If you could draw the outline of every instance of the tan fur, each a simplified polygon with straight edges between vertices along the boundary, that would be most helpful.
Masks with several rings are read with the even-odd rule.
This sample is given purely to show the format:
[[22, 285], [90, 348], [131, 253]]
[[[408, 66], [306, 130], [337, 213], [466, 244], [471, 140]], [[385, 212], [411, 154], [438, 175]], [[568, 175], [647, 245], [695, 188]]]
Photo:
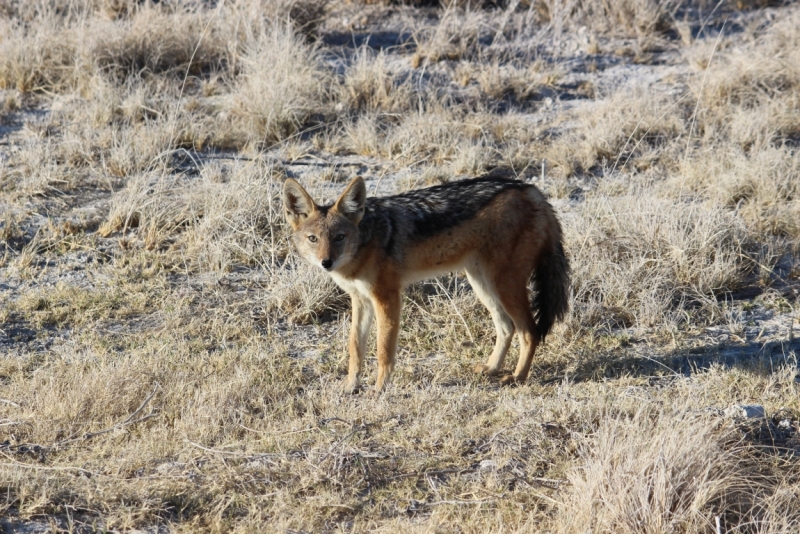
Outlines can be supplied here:
[[366, 352], [366, 345], [373, 318], [377, 319], [378, 338], [377, 343], [378, 374], [375, 393], [383, 390], [394, 368], [400, 320], [403, 287], [413, 282], [446, 272], [464, 269], [475, 292], [490, 312], [497, 330], [497, 343], [486, 364], [477, 366], [476, 371], [492, 375], [500, 373], [514, 332], [518, 333], [521, 351], [516, 370], [504, 379], [504, 383], [524, 382], [528, 376], [535, 351], [539, 341], [526, 285], [540, 262], [544, 250], [562, 239], [560, 226], [551, 208], [539, 191], [532, 187], [502, 191], [469, 219], [426, 238], [416, 238], [397, 244], [400, 259], [390, 258], [375, 238], [361, 244], [358, 224], [364, 213], [365, 187], [360, 177], [353, 180], [337, 202], [324, 214], [298, 183], [290, 179], [286, 181], [284, 195], [288, 219], [293, 229], [293, 240], [300, 254], [310, 262], [320, 266], [325, 259], [333, 262], [330, 272], [335, 282], [351, 296], [353, 311], [349, 347], [349, 372], [346, 390], [357, 390]]

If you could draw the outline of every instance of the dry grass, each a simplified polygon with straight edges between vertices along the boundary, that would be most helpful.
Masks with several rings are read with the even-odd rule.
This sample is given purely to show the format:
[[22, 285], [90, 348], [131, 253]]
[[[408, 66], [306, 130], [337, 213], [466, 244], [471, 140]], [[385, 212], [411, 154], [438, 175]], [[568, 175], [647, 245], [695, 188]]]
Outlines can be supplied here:
[[[575, 218], [565, 220], [568, 239], [577, 257], [585, 258], [574, 270], [574, 288], [576, 301], [585, 303], [588, 323], [611, 321], [627, 326], [637, 323], [643, 326], [673, 326], [675, 322], [695, 323], [695, 319], [684, 314], [698, 302], [717, 294], [736, 290], [751, 267], [742, 261], [746, 246], [747, 233], [740, 221], [726, 211], [689, 203], [679, 204], [642, 198], [641, 194], [589, 200]], [[598, 307], [622, 311], [622, 315], [598, 312]]]
[[304, 126], [310, 115], [320, 107], [320, 100], [325, 98], [323, 91], [326, 74], [319, 66], [313, 49], [296, 36], [290, 26], [282, 26], [278, 24], [256, 35], [241, 59], [241, 82], [233, 96], [234, 102], [233, 111], [260, 143], [273, 143], [295, 134]]
[[756, 474], [755, 462], [748, 461], [746, 448], [736, 443], [737, 435], [728, 428], [723, 428], [711, 418], [691, 411], [691, 406], [677, 408], [671, 407], [659, 412], [644, 408], [631, 415], [603, 414], [603, 420], [593, 439], [580, 449], [581, 465], [569, 475], [571, 487], [567, 494], [560, 530], [564, 532], [584, 532], [588, 524], [592, 530], [623, 533], [648, 532], [703, 531], [714, 528], [714, 516], [725, 515], [726, 523], [742, 520], [737, 515], [752, 508], [753, 497], [762, 489], [748, 480]]
[[[73, 0], [0, 2], [0, 403], [0, 515], [7, 521], [64, 530], [444, 532], [717, 532], [768, 533], [795, 532], [800, 524], [800, 413], [797, 351], [800, 215], [798, 6], [736, 6], [642, 1], [392, 3], [239, 0], [221, 3]], [[464, 278], [457, 273], [413, 286], [406, 294], [397, 370], [391, 388], [379, 399], [341, 395], [349, 314], [347, 299], [324, 274], [301, 262], [289, 245], [278, 199], [284, 177], [298, 178], [318, 198], [333, 199], [356, 172], [382, 195], [497, 169], [538, 184], [550, 197], [562, 221], [573, 271], [572, 312], [541, 347], [529, 384], [506, 390], [470, 371], [493, 347], [492, 323]], [[732, 403], [761, 404], [768, 418], [742, 421], [723, 414]]]
[[357, 114], [373, 111], [378, 111], [392, 113], [406, 111], [413, 106], [414, 102], [411, 84], [396, 80], [387, 63], [387, 55], [382, 51], [377, 53], [365, 46], [357, 50], [340, 86], [340, 95], [338, 99], [342, 106], [348, 108]]

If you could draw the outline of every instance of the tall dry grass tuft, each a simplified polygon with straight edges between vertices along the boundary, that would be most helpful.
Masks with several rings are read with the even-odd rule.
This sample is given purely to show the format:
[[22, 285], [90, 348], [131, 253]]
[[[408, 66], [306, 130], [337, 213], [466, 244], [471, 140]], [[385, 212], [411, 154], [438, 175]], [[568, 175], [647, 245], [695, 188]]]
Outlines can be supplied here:
[[158, 248], [175, 233], [194, 221], [200, 214], [195, 213], [187, 206], [182, 192], [186, 191], [185, 182], [186, 178], [181, 176], [167, 175], [152, 171], [133, 176], [127, 182], [127, 186], [113, 197], [108, 217], [99, 230], [100, 235], [107, 236], [119, 231], [124, 235], [131, 229], [137, 228], [137, 236], [150, 249]]
[[633, 195], [589, 198], [575, 215], [563, 219], [573, 265], [573, 285], [576, 301], [589, 305], [585, 321], [591, 324], [608, 320], [607, 312], [595, 317], [598, 306], [607, 310], [626, 310], [613, 326], [629, 326], [633, 322], [643, 326], [671, 324], [683, 313], [679, 310], [690, 300], [700, 300], [738, 289], [749, 266], [742, 260], [747, 244], [748, 234], [739, 218], [724, 209], [711, 207], [698, 203], [678, 203]]
[[24, 23], [20, 18], [0, 19], [3, 37], [0, 41], [0, 87], [15, 87], [21, 91], [63, 91], [67, 89], [82, 89], [98, 70], [122, 82], [129, 77], [163, 73], [182, 76], [188, 71], [195, 73], [222, 68], [236, 50], [227, 45], [236, 38], [230, 27], [232, 20], [223, 25], [217, 12], [182, 6], [169, 7], [145, 3], [136, 7], [127, 16], [113, 20], [92, 16], [91, 5], [81, 2], [71, 2], [63, 8], [34, 10], [32, 17], [35, 23]]
[[113, 27], [105, 28], [97, 22], [86, 30], [97, 35], [92, 48], [92, 56], [96, 65], [101, 71], [121, 80], [131, 76], [138, 77], [150, 74], [165, 74], [182, 77], [188, 73], [195, 74], [212, 70], [223, 70], [225, 62], [229, 62], [231, 53], [236, 53], [235, 49], [231, 50], [229, 45], [235, 38], [231, 29], [223, 27], [216, 12], [187, 8], [168, 13], [154, 6], [138, 9], [130, 18], [106, 23]]
[[[339, 289], [325, 273], [310, 265], [295, 254], [291, 254], [282, 265], [280, 270], [276, 269], [265, 289], [261, 303], [266, 317], [273, 317], [276, 313], [286, 318], [290, 323], [304, 325], [315, 323], [347, 312], [350, 304], [350, 298]], [[304, 280], [303, 284], [297, 284], [298, 278]]]
[[493, 159], [494, 153], [487, 147], [492, 144], [491, 133], [487, 131], [490, 121], [486, 115], [468, 114], [456, 106], [447, 106], [434, 100], [423, 108], [405, 114], [397, 124], [386, 129], [385, 138], [381, 152], [384, 156], [402, 164], [417, 164], [422, 163], [438, 165], [453, 163], [459, 159], [467, 165], [455, 164], [459, 169], [454, 172], [459, 175], [463, 169], [479, 174], [485, 165]]
[[346, 69], [343, 81], [338, 91], [338, 104], [356, 113], [378, 111], [394, 113], [408, 110], [413, 104], [413, 93], [410, 76], [401, 81], [389, 68], [387, 54], [382, 51], [376, 53], [365, 46], [358, 49], [352, 60], [351, 65]]
[[704, 72], [696, 77], [692, 85], [692, 94], [696, 99], [695, 130], [702, 143], [709, 144], [726, 141], [738, 144], [746, 151], [755, 152], [766, 147], [786, 144], [795, 149], [800, 133], [800, 102], [797, 97], [797, 91], [800, 86], [800, 42], [796, 30], [800, 21], [800, 15], [793, 11], [764, 32], [748, 35], [743, 43], [726, 43], [726, 50], [712, 56], [713, 49], [701, 44], [686, 52], [690, 57], [700, 55]]
[[233, 263], [258, 264], [273, 270], [287, 255], [287, 245], [280, 231], [283, 223], [278, 206], [281, 174], [270, 165], [257, 161], [243, 165], [239, 164], [229, 167], [210, 165], [204, 166], [198, 175], [173, 175], [154, 171], [133, 176], [125, 188], [114, 195], [109, 215], [100, 230], [104, 236], [120, 231], [124, 234], [135, 227], [137, 236], [149, 248], [158, 248], [165, 244], [180, 244], [184, 259], [190, 263], [193, 269], [227, 271]]
[[[800, 21], [800, 13], [793, 10], [767, 30], [750, 35], [741, 43], [729, 43], [726, 49], [715, 55], [713, 63], [704, 65], [704, 72], [698, 75], [692, 85], [692, 95], [697, 99], [691, 119], [693, 137], [687, 141], [685, 155], [678, 167], [678, 172], [666, 182], [670, 195], [694, 194], [736, 211], [754, 232], [782, 237], [796, 238], [798, 234], [798, 169], [797, 148], [800, 137], [800, 99], [796, 96], [800, 84], [800, 41], [796, 30]], [[710, 57], [707, 45], [701, 45], [691, 53], [701, 52]]]
[[541, 2], [530, 2], [540, 21], [560, 30], [575, 29], [581, 25], [586, 25], [595, 31], [642, 38], [664, 33], [673, 27], [674, 22], [673, 15], [675, 9], [681, 5], [680, 0], [659, 1], [655, 0], [615, 0], [600, 2], [589, 0], [580, 0], [576, 2], [561, 0], [545, 0]]
[[538, 61], [516, 64], [496, 60], [487, 65], [478, 63], [474, 64], [462, 63], [458, 69], [456, 75], [462, 85], [466, 85], [472, 78], [476, 81], [482, 94], [490, 99], [497, 100], [512, 97], [515, 103], [520, 104], [537, 95], [540, 90], [546, 87], [552, 87], [558, 80], [561, 74], [558, 66], [550, 66]]
[[258, 317], [285, 316], [293, 322], [305, 324], [323, 316], [332, 309], [343, 310], [343, 297], [330, 278], [297, 257], [288, 242], [281, 205], [281, 188], [285, 173], [271, 162], [256, 160], [251, 162], [237, 162], [231, 165], [205, 165], [197, 176], [177, 176], [155, 172], [143, 173], [130, 178], [125, 188], [114, 195], [108, 216], [99, 229], [99, 234], [107, 236], [118, 232], [128, 247], [167, 251], [164, 261], [186, 272], [213, 273], [220, 277], [237, 267], [247, 267], [262, 270], [265, 276]]
[[[694, 87], [703, 108], [722, 111], [727, 105], [748, 106], [771, 99], [780, 99], [791, 95], [791, 91], [800, 85], [800, 41], [796, 30], [800, 21], [800, 14], [793, 10], [762, 34], [751, 36], [745, 43], [729, 45], [725, 53], [717, 54], [712, 64], [708, 45], [698, 47], [703, 54], [704, 61], [699, 65], [709, 71], [704, 80]], [[698, 54], [697, 50], [688, 52]]]
[[30, 26], [26, 26], [16, 19], [0, 19], [0, 88], [14, 88], [24, 93], [33, 91], [50, 90], [60, 91], [74, 86], [77, 80], [81, 78], [84, 72], [91, 72], [91, 61], [84, 52], [78, 35], [73, 31], [64, 28], [59, 20], [53, 17], [47, 17]]
[[714, 153], [697, 153], [683, 163], [678, 173], [664, 184], [665, 193], [671, 196], [694, 195], [709, 199], [717, 205], [736, 212], [754, 233], [793, 238], [800, 236], [800, 179], [800, 163], [793, 148], [785, 146], [772, 147], [768, 146], [748, 153], [738, 146], [731, 144], [726, 145], [720, 144]]
[[251, 142], [269, 144], [282, 140], [299, 132], [314, 113], [324, 113], [328, 111], [325, 106], [327, 99], [326, 79], [329, 75], [321, 67], [317, 51], [313, 46], [308, 44], [287, 24], [280, 22], [262, 28], [248, 45], [241, 59], [241, 73], [232, 97], [232, 112], [242, 124], [248, 138]]
[[678, 409], [645, 407], [630, 415], [604, 413], [594, 437], [586, 440], [579, 450], [578, 466], [567, 474], [571, 484], [565, 492], [557, 523], [559, 533], [597, 532], [634, 533], [702, 532], [714, 530], [715, 516], [721, 516], [726, 524], [737, 524], [748, 515], [760, 491], [753, 479], [754, 464], [745, 460], [748, 454], [731, 428], [720, 427], [720, 422], [685, 407]]
[[[42, 2], [25, 9], [15, 5], [8, 18], [0, 18], [0, 87], [16, 87], [21, 91], [62, 90], [80, 88], [81, 83], [99, 71], [119, 81], [155, 74], [173, 75], [181, 78], [187, 74], [202, 75], [220, 71], [234, 78], [238, 73], [238, 59], [240, 55], [268, 45], [261, 42], [265, 28], [272, 25], [285, 27], [275, 42], [285, 37], [290, 40], [283, 45], [284, 50], [294, 48], [292, 44], [303, 40], [291, 27], [308, 31], [321, 15], [326, 3], [286, 0], [278, 2], [246, 1], [218, 5], [213, 9], [191, 3], [167, 3], [66, 0], [53, 5]], [[118, 14], [109, 19], [96, 16], [95, 11], [111, 11]], [[264, 56], [258, 59], [273, 60], [278, 56]], [[305, 54], [300, 50], [294, 60]]]
[[283, 231], [283, 216], [280, 207], [280, 196], [282, 172], [271, 163], [260, 160], [230, 166], [212, 165], [204, 166], [196, 180], [186, 185], [183, 191], [185, 206], [194, 214], [194, 218], [184, 237], [185, 245], [183, 253], [191, 264], [204, 271], [228, 271], [235, 265], [259, 266], [272, 275], [283, 263], [290, 249]]
[[481, 39], [491, 39], [487, 19], [487, 14], [479, 10], [462, 9], [453, 4], [448, 6], [440, 16], [436, 25], [418, 30], [414, 38], [417, 49], [411, 60], [411, 65], [415, 68], [427, 63], [434, 63], [446, 60], [450, 61], [455, 60], [476, 58], [481, 51], [480, 43]]
[[684, 149], [684, 145], [670, 147], [686, 133], [687, 125], [684, 116], [684, 106], [675, 98], [659, 95], [654, 97], [643, 87], [634, 87], [630, 89], [622, 89], [593, 105], [592, 109], [579, 112], [575, 127], [544, 147], [543, 154], [558, 173], [568, 177], [575, 174], [595, 170], [600, 166], [610, 171], [624, 168], [629, 164], [638, 170], [644, 171], [662, 161], [662, 168], [674, 166], [674, 148]]

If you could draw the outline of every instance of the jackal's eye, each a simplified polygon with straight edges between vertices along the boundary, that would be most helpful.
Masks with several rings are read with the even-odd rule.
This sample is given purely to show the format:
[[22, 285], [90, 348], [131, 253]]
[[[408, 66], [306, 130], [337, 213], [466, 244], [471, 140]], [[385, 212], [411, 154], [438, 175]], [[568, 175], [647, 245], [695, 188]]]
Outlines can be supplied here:
[[335, 236], [334, 240], [338, 242], [344, 240], [345, 236], [344, 234], [340, 233]]
[[308, 237], [309, 241], [313, 242], [311, 243], [316, 243], [318, 239], [316, 236], [312, 235], [311, 235], [309, 236]]

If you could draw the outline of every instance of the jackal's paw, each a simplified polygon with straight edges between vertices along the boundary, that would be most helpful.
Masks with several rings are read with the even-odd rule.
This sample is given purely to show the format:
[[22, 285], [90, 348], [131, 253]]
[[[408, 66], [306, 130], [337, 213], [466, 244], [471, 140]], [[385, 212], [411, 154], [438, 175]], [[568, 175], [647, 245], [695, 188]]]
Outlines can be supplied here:
[[518, 386], [520, 383], [514, 375], [509, 373], [501, 378], [500, 381], [501, 386], [507, 386], [511, 387]]
[[370, 399], [376, 399], [381, 396], [382, 391], [377, 389], [371, 389], [367, 391], [366, 392], [366, 397]]
[[343, 391], [345, 395], [355, 395], [361, 393], [363, 389], [362, 385], [358, 383], [352, 384], [348, 383], [345, 387]]
[[477, 364], [474, 368], [474, 373], [489, 376], [494, 376], [500, 373], [499, 371], [491, 369], [487, 365], [483, 364]]

